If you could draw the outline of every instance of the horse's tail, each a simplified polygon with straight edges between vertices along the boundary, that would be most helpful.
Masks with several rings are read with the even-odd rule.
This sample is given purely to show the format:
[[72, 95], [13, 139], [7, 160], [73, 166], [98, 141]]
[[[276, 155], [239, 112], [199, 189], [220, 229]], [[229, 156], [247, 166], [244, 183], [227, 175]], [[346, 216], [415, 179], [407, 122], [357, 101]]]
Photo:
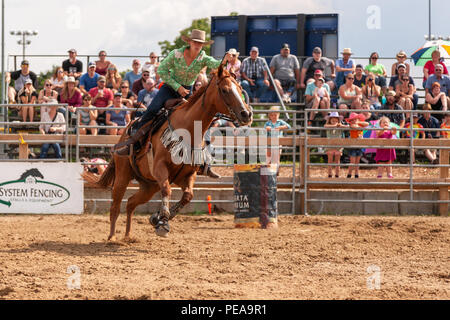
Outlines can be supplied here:
[[96, 183], [96, 185], [102, 188], [107, 188], [113, 185], [115, 176], [115, 165], [114, 158], [113, 156], [109, 164], [99, 179]]

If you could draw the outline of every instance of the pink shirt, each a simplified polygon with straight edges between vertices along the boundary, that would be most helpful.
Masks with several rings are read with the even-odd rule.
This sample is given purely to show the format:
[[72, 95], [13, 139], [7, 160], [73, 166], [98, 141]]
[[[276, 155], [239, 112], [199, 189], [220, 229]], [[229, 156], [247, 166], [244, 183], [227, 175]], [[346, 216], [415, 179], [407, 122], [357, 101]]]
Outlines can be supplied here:
[[240, 80], [241, 77], [240, 72], [241, 61], [238, 59], [237, 58], [235, 64], [227, 63], [226, 67], [227, 71], [231, 72], [230, 71], [231, 68], [232, 70], [232, 71], [236, 76], [236, 80]]
[[78, 107], [82, 105], [82, 96], [81, 94], [77, 89], [71, 98], [64, 99], [64, 98], [61, 94], [60, 99], [60, 103], [67, 103], [69, 106]]
[[[113, 97], [113, 91], [107, 88], [103, 88], [103, 97], [100, 97], [92, 104], [96, 107], [102, 108], [106, 107], [112, 103]], [[98, 86], [93, 88], [89, 90], [89, 94], [93, 99], [98, 93]]]
[[[428, 69], [428, 74], [430, 77], [430, 75], [435, 73], [435, 69], [434, 64], [431, 59], [430, 61], [427, 61], [424, 67], [424, 68]], [[443, 74], [447, 74], [448, 76], [448, 71], [445, 64], [442, 62], [439, 63], [443, 66], [444, 71]], [[423, 80], [425, 81], [426, 79], [424, 76]]]

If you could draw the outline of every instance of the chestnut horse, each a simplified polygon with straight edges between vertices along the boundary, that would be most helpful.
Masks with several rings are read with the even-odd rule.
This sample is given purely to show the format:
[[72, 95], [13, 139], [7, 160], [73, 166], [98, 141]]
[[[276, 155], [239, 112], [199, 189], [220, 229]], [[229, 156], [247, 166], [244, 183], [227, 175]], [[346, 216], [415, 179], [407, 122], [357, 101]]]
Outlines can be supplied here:
[[[252, 109], [242, 98], [243, 92], [240, 86], [227, 70], [221, 66], [213, 74], [211, 81], [194, 95], [183, 105], [174, 109], [169, 118], [150, 138], [151, 148], [149, 152], [153, 152], [153, 167], [149, 168], [149, 162], [146, 156], [146, 148], [141, 148], [136, 157], [136, 166], [138, 170], [133, 169], [129, 156], [121, 156], [114, 153], [111, 161], [105, 171], [96, 183], [100, 187], [106, 188], [112, 185], [112, 202], [110, 210], [110, 233], [107, 240], [115, 240], [116, 222], [120, 212], [120, 204], [129, 183], [133, 178], [139, 182], [139, 190], [128, 199], [126, 209], [127, 213], [126, 230], [124, 241], [130, 241], [131, 222], [132, 216], [136, 207], [149, 201], [155, 193], [161, 190], [161, 206], [159, 212], [151, 216], [150, 221], [155, 228], [157, 236], [167, 236], [170, 230], [168, 221], [173, 218], [179, 210], [193, 199], [193, 189], [199, 165], [198, 163], [174, 161], [173, 152], [169, 153], [167, 137], [169, 123], [172, 130], [189, 132], [191, 139], [188, 147], [199, 150], [203, 146], [203, 136], [217, 113], [222, 113], [236, 120], [243, 125], [248, 124], [252, 118]], [[169, 209], [172, 183], [180, 187], [183, 192], [181, 200]], [[201, 138], [194, 137], [194, 122], [201, 123]], [[127, 131], [120, 137], [120, 142], [127, 139]]]

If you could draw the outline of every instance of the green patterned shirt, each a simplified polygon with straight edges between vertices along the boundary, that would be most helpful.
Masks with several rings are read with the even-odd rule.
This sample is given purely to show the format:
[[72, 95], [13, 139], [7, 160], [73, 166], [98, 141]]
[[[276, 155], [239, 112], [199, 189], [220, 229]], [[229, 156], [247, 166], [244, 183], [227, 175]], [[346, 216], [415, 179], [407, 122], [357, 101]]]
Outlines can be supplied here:
[[176, 91], [181, 85], [188, 86], [192, 86], [200, 72], [206, 65], [208, 74], [211, 70], [219, 67], [222, 62], [207, 55], [203, 49], [194, 61], [187, 67], [184, 57], [184, 50], [189, 47], [186, 45], [179, 49], [176, 49], [170, 52], [168, 56], [161, 62], [157, 72], [160, 76], [162, 80]]

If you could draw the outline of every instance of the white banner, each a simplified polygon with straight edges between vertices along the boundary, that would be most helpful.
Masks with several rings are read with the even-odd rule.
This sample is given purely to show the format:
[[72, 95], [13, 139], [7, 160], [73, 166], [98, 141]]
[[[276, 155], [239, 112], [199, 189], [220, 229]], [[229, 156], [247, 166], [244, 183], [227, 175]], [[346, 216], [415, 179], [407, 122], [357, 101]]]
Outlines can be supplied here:
[[4, 162], [0, 164], [0, 213], [29, 214], [83, 214], [84, 190], [83, 180], [81, 176], [83, 169], [81, 163], [30, 163]]

